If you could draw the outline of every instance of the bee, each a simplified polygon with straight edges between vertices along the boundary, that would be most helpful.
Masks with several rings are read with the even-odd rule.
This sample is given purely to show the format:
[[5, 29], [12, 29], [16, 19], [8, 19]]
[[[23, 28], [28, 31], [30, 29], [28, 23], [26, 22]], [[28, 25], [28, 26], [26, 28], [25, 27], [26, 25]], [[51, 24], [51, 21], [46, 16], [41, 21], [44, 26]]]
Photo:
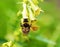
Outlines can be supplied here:
[[38, 26], [33, 25], [31, 21], [31, 23], [29, 23], [28, 19], [24, 19], [23, 21], [23, 25], [21, 22], [21, 25], [22, 29], [21, 27], [23, 34], [27, 35], [28, 33], [29, 35], [30, 29], [32, 31], [36, 31], [38, 28]]
[[24, 19], [23, 22], [23, 24], [21, 24], [23, 34], [28, 34], [30, 31], [31, 23], [30, 25], [28, 19]]

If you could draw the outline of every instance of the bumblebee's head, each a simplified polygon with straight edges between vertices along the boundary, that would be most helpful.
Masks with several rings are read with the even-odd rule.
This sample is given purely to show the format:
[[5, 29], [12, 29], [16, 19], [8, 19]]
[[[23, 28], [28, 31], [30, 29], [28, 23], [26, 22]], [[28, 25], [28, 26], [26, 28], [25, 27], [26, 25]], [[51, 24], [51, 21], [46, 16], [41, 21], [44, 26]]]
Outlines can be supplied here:
[[22, 28], [22, 32], [25, 34], [28, 34], [30, 30], [30, 25], [28, 23], [24, 23], [26, 24], [23, 24]]

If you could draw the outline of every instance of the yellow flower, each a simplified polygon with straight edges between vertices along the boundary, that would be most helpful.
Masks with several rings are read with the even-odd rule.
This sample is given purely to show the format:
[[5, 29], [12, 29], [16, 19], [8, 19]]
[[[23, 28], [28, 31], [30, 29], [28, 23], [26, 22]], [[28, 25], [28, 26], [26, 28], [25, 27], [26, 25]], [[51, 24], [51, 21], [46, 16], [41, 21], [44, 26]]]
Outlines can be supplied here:
[[33, 0], [29, 0], [29, 1], [31, 5], [32, 10], [34, 11], [35, 15], [39, 15], [40, 11], [40, 8], [31, 1]]
[[13, 42], [11, 41], [5, 43], [3, 43], [2, 46], [5, 47], [9, 47], [13, 46]]
[[27, 1], [28, 0], [24, 0], [22, 1], [26, 3]]
[[37, 17], [41, 12], [45, 12], [41, 9], [42, 8], [36, 7], [34, 12]]
[[27, 12], [26, 3], [23, 3], [23, 10], [22, 14], [23, 18], [28, 18], [27, 14], [29, 14]]
[[36, 15], [36, 16], [40, 14], [40, 9], [37, 5], [33, 10], [35, 15]]
[[33, 2], [33, 3], [37, 5], [38, 4], [38, 0], [32, 0]]
[[35, 20], [34, 14], [31, 9], [32, 8], [28, 8], [29, 14], [30, 21], [31, 20]]

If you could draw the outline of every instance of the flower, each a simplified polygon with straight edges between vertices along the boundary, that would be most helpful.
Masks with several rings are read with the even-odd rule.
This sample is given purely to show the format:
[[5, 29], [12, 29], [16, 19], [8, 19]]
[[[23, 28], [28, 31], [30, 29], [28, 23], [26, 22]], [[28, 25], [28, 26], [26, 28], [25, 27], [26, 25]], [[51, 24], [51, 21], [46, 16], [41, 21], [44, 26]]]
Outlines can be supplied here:
[[37, 5], [33, 10], [36, 16], [40, 14], [40, 9]]
[[44, 12], [42, 9], [37, 6], [38, 7], [36, 7], [34, 12], [36, 16], [40, 14], [42, 12]]
[[32, 0], [33, 3], [37, 5], [38, 4], [38, 0]]
[[12, 47], [14, 43], [11, 41], [8, 42], [4, 43], [1, 45], [4, 47]]
[[33, 0], [29, 0], [29, 1], [31, 5], [31, 7], [33, 11], [35, 14], [35, 15], [39, 15], [40, 13], [40, 8], [31, 1]]
[[27, 1], [28, 0], [24, 0], [22, 1], [26, 3]]
[[29, 9], [28, 7], [29, 15], [30, 20], [35, 20], [34, 14], [33, 13], [30, 7]]
[[26, 3], [23, 3], [23, 10], [22, 14], [23, 18], [28, 18], [27, 13], [28, 15], [26, 7]]

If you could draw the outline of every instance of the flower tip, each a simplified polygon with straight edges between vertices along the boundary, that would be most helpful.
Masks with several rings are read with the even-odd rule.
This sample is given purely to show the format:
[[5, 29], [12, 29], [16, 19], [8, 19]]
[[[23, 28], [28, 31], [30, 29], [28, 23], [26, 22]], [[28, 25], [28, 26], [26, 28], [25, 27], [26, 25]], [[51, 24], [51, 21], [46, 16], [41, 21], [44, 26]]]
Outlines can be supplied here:
[[40, 11], [43, 12], [45, 12], [41, 9]]

